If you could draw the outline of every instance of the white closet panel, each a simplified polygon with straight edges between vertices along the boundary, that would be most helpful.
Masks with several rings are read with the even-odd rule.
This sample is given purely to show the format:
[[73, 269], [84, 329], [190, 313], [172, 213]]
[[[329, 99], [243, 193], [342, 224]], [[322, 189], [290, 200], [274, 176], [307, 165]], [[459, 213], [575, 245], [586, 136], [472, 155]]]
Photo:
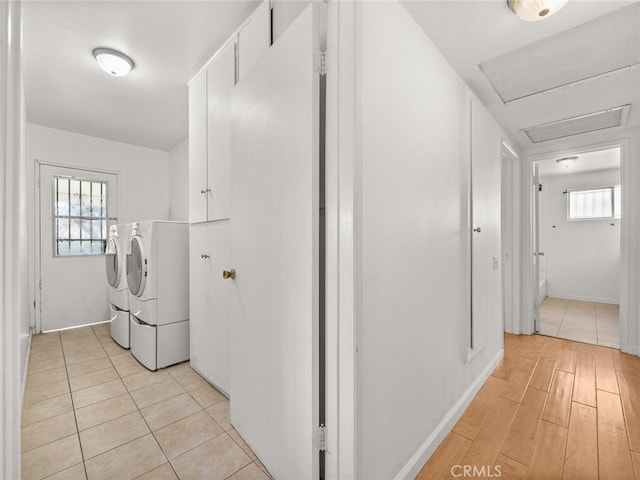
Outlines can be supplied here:
[[266, 0], [255, 10], [247, 24], [239, 31], [238, 38], [238, 64], [239, 80], [241, 80], [257, 61], [264, 56], [269, 48], [271, 40], [271, 14], [268, 0]]
[[207, 221], [207, 198], [206, 194], [207, 186], [207, 84], [206, 71], [202, 71], [189, 87], [189, 219], [190, 223]]
[[208, 142], [207, 166], [208, 201], [208, 210], [207, 217], [209, 221], [229, 218], [230, 210], [230, 109], [231, 94], [235, 83], [235, 43], [230, 43], [220, 53], [216, 60], [207, 67], [207, 76], [208, 124], [207, 128]]
[[229, 321], [229, 304], [233, 285], [222, 278], [222, 271], [229, 268], [230, 254], [230, 234], [228, 221], [221, 221], [190, 226], [190, 339], [191, 365], [209, 381], [226, 394], [229, 392], [229, 344], [230, 340]]
[[319, 145], [319, 75], [313, 65], [317, 54], [319, 5], [308, 7], [235, 87], [232, 102], [232, 213], [231, 230], [233, 267], [237, 272], [233, 283], [237, 296], [232, 306], [231, 383], [231, 422], [275, 478], [303, 480], [319, 478], [319, 456], [315, 443], [319, 416], [318, 361]]

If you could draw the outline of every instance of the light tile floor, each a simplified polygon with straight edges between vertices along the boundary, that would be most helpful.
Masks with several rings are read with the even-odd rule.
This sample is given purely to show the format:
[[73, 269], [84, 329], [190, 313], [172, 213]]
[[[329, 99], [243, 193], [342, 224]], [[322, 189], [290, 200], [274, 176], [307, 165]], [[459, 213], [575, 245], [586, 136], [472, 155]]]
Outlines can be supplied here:
[[541, 334], [587, 343], [610, 347], [619, 348], [620, 333], [619, 324], [619, 306], [617, 305], [569, 300], [547, 297], [540, 307], [540, 320], [538, 329]]
[[126, 480], [131, 479], [168, 480], [224, 479], [235, 480], [269, 480], [268, 472], [229, 422], [229, 401], [194, 371], [187, 362], [154, 372], [149, 371], [138, 363], [129, 351], [118, 346], [110, 337], [109, 323], [65, 331], [35, 335], [32, 341], [22, 421], [22, 476], [23, 480], [40, 479]]

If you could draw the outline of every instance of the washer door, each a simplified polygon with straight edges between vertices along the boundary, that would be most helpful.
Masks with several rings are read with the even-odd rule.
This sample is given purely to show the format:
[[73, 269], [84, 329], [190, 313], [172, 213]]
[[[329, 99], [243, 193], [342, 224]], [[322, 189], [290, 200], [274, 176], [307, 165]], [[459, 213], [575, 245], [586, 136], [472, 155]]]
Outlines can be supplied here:
[[129, 290], [134, 296], [140, 296], [143, 294], [146, 281], [147, 271], [147, 260], [144, 254], [144, 248], [142, 242], [139, 237], [132, 237], [131, 242], [131, 253], [127, 255], [127, 279]]
[[110, 286], [116, 289], [120, 282], [120, 276], [118, 252], [117, 241], [111, 236], [108, 240], [107, 247], [105, 251], [106, 271], [107, 280]]

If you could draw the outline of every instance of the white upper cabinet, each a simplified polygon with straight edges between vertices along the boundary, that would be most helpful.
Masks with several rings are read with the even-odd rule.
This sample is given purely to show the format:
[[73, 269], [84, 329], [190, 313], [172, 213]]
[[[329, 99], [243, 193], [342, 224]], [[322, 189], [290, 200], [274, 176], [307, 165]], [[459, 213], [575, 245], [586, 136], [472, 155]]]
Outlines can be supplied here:
[[230, 152], [231, 130], [230, 105], [232, 92], [235, 82], [235, 55], [236, 43], [229, 43], [219, 54], [214, 62], [207, 67], [207, 87], [208, 119], [207, 136], [208, 140], [207, 169], [207, 183], [210, 191], [207, 192], [208, 204], [207, 220], [212, 221], [230, 218]]
[[189, 90], [189, 221], [193, 223], [202, 222], [207, 220], [207, 144], [207, 84], [206, 71], [202, 71], [191, 84]]
[[193, 223], [230, 219], [230, 175], [231, 165], [230, 156], [231, 130], [230, 103], [234, 86], [268, 50], [271, 42], [271, 13], [268, 0], [264, 0], [244, 25], [231, 37], [227, 43], [191, 83], [189, 91], [189, 187], [189, 221]]
[[238, 80], [240, 81], [256, 62], [265, 55], [271, 43], [271, 13], [269, 1], [264, 1], [256, 9], [249, 20], [240, 30], [238, 34]]

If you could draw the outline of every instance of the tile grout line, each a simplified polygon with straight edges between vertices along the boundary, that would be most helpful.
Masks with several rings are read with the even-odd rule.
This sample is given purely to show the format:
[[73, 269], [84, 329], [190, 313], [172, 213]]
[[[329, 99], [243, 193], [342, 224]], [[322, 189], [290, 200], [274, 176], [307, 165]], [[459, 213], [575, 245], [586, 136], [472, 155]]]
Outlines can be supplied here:
[[88, 475], [85, 461], [83, 445], [80, 437], [80, 433], [77, 420], [75, 404], [71, 388], [67, 363], [65, 351], [64, 342], [62, 342], [62, 336], [60, 336], [62, 347], [63, 355], [69, 390], [73, 414], [76, 427], [76, 433], [80, 450], [85, 477], [88, 479]]
[[[153, 436], [154, 440], [162, 452], [165, 458], [176, 475], [177, 475], [166, 454], [162, 448], [149, 424], [148, 423], [137, 403], [131, 395], [131, 392], [125, 383], [120, 373], [113, 362], [109, 354], [105, 349], [105, 353], [107, 353], [107, 357], [112, 365], [117, 374], [119, 379], [124, 386], [127, 394], [130, 398], [136, 408], [137, 412], [145, 423], [148, 429], [150, 434]], [[113, 448], [100, 453], [98, 456], [108, 452], [139, 439], [149, 434], [147, 433], [141, 436], [124, 443]], [[162, 465], [157, 466], [146, 472], [144, 472], [136, 478], [138, 478], [152, 471]], [[130, 353], [130, 349], [126, 350]]]

